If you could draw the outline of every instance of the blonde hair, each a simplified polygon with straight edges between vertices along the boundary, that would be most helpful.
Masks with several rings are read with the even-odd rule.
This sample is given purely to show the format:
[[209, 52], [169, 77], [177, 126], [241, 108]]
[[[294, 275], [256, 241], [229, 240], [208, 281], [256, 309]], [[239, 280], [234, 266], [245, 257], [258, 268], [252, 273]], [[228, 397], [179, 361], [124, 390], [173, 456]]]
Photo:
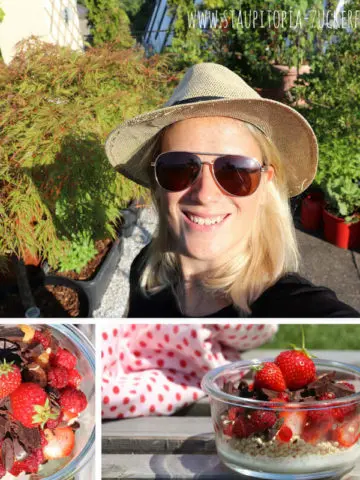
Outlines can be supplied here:
[[[293, 222], [288, 197], [285, 174], [279, 154], [276, 148], [259, 129], [253, 125], [243, 122], [257, 142], [262, 152], [264, 163], [274, 166], [274, 176], [271, 182], [266, 182], [261, 206], [246, 237], [241, 242], [240, 253], [237, 258], [233, 258], [215, 271], [208, 272], [201, 279], [201, 283], [206, 290], [218, 294], [226, 295], [238, 309], [251, 314], [250, 305], [269, 287], [275, 283], [285, 273], [298, 271], [299, 255]], [[175, 294], [174, 286], [182, 280], [181, 272], [176, 253], [172, 251], [170, 232], [165, 218], [161, 211], [160, 201], [154, 184], [152, 191], [154, 204], [159, 214], [159, 224], [148, 251], [145, 268], [140, 279], [140, 285], [144, 294], [148, 295], [170, 286]], [[161, 135], [154, 154], [161, 152]]]

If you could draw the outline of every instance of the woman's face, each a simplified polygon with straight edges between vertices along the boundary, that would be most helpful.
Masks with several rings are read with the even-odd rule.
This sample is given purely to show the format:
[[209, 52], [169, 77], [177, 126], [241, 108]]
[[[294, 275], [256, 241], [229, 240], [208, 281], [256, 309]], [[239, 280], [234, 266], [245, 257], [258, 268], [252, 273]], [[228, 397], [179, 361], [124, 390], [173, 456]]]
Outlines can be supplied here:
[[[224, 258], [230, 258], [234, 254], [244, 236], [250, 229], [260, 207], [265, 182], [272, 179], [273, 172], [272, 168], [261, 174], [261, 181], [259, 187], [252, 195], [245, 197], [237, 197], [228, 195], [219, 188], [212, 177], [210, 166], [203, 164], [202, 173], [195, 183], [185, 190], [180, 192], [168, 192], [158, 187], [160, 198], [160, 207], [167, 220], [178, 253], [198, 260], [207, 262], [220, 261]], [[167, 128], [162, 139], [161, 152], [174, 151], [203, 152], [214, 152], [224, 154], [238, 154], [256, 158], [262, 163], [261, 151], [251, 134], [240, 120], [224, 117], [205, 117], [187, 119], [173, 124]], [[199, 224], [199, 219], [221, 220], [212, 225]], [[211, 161], [217, 157], [199, 155], [202, 161]]]

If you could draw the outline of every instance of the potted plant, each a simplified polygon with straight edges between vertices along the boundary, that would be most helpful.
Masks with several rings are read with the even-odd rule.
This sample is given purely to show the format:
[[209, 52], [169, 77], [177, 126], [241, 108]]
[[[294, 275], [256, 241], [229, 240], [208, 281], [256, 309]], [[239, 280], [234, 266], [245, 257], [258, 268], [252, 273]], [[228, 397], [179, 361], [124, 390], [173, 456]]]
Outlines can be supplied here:
[[[341, 248], [355, 248], [360, 247], [360, 178], [355, 179], [348, 176], [340, 176], [336, 178], [329, 178], [325, 185], [325, 190], [327, 202], [323, 210], [324, 230], [324, 236], [328, 241]], [[358, 159], [360, 163], [360, 155]]]
[[[166, 61], [159, 58], [145, 59], [143, 50], [136, 48], [120, 50], [109, 45], [97, 48], [89, 48], [85, 54], [32, 39], [20, 45], [18, 53], [9, 66], [0, 65], [0, 128], [2, 132], [0, 144], [0, 257], [24, 259], [27, 250], [49, 265], [48, 274], [64, 275], [69, 271], [76, 274], [93, 264], [93, 269], [85, 280], [92, 280], [91, 275], [113, 245], [117, 253], [121, 252], [121, 236], [127, 228], [120, 210], [132, 211], [128, 202], [143, 195], [143, 189], [115, 172], [107, 160], [103, 146], [106, 136], [113, 127], [127, 118], [162, 103], [168, 89]], [[0, 261], [5, 279], [11, 262]]]

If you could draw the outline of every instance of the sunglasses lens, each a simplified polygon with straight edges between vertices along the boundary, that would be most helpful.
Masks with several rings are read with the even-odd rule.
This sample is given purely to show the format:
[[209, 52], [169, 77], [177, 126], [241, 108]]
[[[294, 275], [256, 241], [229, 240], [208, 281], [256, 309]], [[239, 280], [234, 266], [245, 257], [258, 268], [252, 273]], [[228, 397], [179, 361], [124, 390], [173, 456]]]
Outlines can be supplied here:
[[219, 157], [214, 163], [214, 174], [220, 186], [227, 192], [235, 196], [247, 196], [252, 194], [256, 190], [259, 185], [261, 176], [261, 166], [255, 159], [247, 157], [232, 155], [227, 155], [229, 156]]
[[156, 162], [156, 168], [155, 168], [157, 180], [160, 186], [169, 191], [178, 192], [186, 189], [196, 180], [201, 168], [201, 164], [198, 158], [191, 153], [181, 152], [167, 152], [159, 156]]

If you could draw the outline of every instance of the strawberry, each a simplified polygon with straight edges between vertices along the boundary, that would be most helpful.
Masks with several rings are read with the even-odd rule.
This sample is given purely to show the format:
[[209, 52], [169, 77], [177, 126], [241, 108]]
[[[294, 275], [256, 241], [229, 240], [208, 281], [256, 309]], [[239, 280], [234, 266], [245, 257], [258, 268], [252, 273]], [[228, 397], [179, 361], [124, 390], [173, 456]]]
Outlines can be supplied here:
[[283, 392], [286, 388], [285, 380], [281, 371], [279, 367], [274, 363], [270, 362], [266, 362], [259, 367], [255, 367], [256, 371], [254, 380], [254, 384], [255, 388], [264, 388], [272, 390], [279, 392]]
[[360, 420], [359, 416], [355, 416], [349, 421], [337, 427], [332, 433], [332, 440], [338, 442], [340, 446], [346, 447], [350, 447], [358, 441], [360, 437]]
[[347, 387], [354, 392], [355, 392], [355, 387], [352, 383], [345, 381], [340, 381], [336, 383], [343, 385]]
[[357, 408], [356, 404], [351, 404], [353, 405], [347, 405], [339, 407], [333, 408], [332, 411], [332, 415], [334, 419], [338, 422], [343, 422], [347, 416], [348, 416], [355, 412]]
[[233, 423], [231, 422], [223, 426], [223, 434], [232, 437], [233, 435]]
[[40, 343], [43, 347], [45, 350], [50, 347], [51, 343], [51, 335], [49, 331], [42, 332], [39, 330], [35, 330], [34, 336], [32, 340], [32, 343]]
[[69, 378], [69, 374], [67, 369], [61, 366], [56, 366], [58, 367], [52, 367], [48, 372], [48, 382], [52, 387], [60, 389], [65, 388], [68, 384]]
[[43, 449], [44, 456], [46, 460], [58, 459], [69, 456], [74, 448], [75, 440], [75, 436], [73, 430], [69, 427], [58, 427], [53, 431], [46, 429], [44, 431], [48, 444]]
[[284, 410], [279, 413], [279, 418], [283, 418], [284, 420], [283, 426], [288, 427], [291, 431], [293, 435], [300, 435], [302, 431], [305, 424], [306, 418], [306, 411], [296, 410], [292, 411], [290, 410]]
[[79, 388], [82, 381], [82, 377], [79, 372], [75, 369], [73, 369], [68, 371], [69, 378], [68, 381], [68, 386], [70, 386], [77, 389], [78, 388]]
[[256, 410], [249, 414], [248, 423], [248, 430], [250, 430], [254, 433], [262, 432], [272, 427], [275, 423], [277, 419], [276, 415], [273, 411], [260, 410]]
[[276, 436], [277, 439], [282, 442], [286, 443], [290, 441], [293, 435], [291, 428], [286, 425], [282, 425]]
[[333, 425], [333, 421], [328, 411], [327, 415], [321, 416], [323, 417], [318, 417], [314, 420], [310, 421], [308, 420], [305, 425], [301, 434], [301, 438], [308, 443], [312, 444], [316, 444], [319, 442], [327, 440], [329, 432], [331, 431]]
[[[21, 461], [15, 461], [10, 471], [11, 475], [17, 476], [21, 473], [24, 472], [29, 474], [32, 473], [37, 473], [41, 462], [39, 462], [39, 458], [36, 452], [34, 452], [23, 460]], [[43, 461], [45, 460], [44, 458]]]
[[297, 390], [304, 387], [316, 379], [316, 371], [314, 363], [305, 350], [290, 350], [279, 353], [275, 360], [276, 365], [280, 368], [286, 383], [287, 388], [291, 390]]
[[77, 414], [83, 411], [87, 406], [87, 400], [85, 394], [81, 391], [75, 389], [71, 387], [67, 387], [62, 391], [60, 395], [59, 404], [64, 411], [66, 411]]
[[240, 415], [244, 414], [245, 410], [245, 408], [241, 407], [231, 407], [228, 412], [228, 416], [229, 420], [236, 420], [236, 418]]
[[0, 457], [0, 480], [4, 475], [5, 477], [6, 471], [4, 465], [3, 465]]
[[13, 417], [27, 427], [32, 428], [46, 423], [48, 419], [57, 417], [57, 414], [51, 412], [50, 403], [46, 393], [39, 385], [32, 383], [22, 383], [10, 396], [10, 404]]
[[76, 366], [77, 362], [77, 358], [70, 352], [66, 349], [59, 347], [55, 355], [51, 355], [50, 360], [52, 365], [55, 366], [61, 366], [67, 369], [68, 370], [73, 370]]
[[46, 422], [45, 427], [47, 429], [53, 430], [54, 429], [63, 421], [63, 413], [59, 413], [58, 417], [54, 419], [50, 419]]
[[246, 417], [239, 416], [235, 421], [232, 427], [232, 435], [236, 436], [240, 438], [245, 438], [249, 436], [252, 433], [245, 418]]
[[21, 383], [21, 375], [20, 370], [17, 366], [12, 363], [7, 363], [5, 359], [2, 365], [0, 362], [0, 399], [6, 397], [18, 388]]

